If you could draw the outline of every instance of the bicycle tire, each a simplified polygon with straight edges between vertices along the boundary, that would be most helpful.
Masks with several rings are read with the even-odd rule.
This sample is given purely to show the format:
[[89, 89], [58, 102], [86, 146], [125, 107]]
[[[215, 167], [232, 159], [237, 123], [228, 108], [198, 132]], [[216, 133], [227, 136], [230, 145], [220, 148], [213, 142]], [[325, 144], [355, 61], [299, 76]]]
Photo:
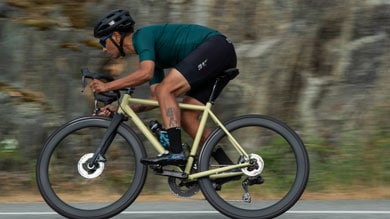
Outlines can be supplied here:
[[[250, 153], [259, 154], [264, 160], [264, 169], [261, 175], [263, 183], [252, 185], [248, 187], [251, 198], [251, 203], [248, 203], [238, 198], [245, 196], [245, 191], [242, 185], [243, 179], [248, 176], [243, 173], [239, 180], [233, 179], [223, 184], [217, 189], [217, 181], [207, 177], [199, 179], [199, 185], [203, 194], [208, 202], [216, 209], [223, 214], [232, 218], [273, 218], [282, 214], [292, 207], [299, 199], [303, 193], [307, 183], [309, 175], [309, 158], [303, 142], [297, 134], [283, 122], [267, 116], [259, 115], [245, 115], [236, 118], [226, 123], [225, 126], [238, 141], [248, 154]], [[234, 156], [238, 156], [237, 151], [230, 148], [223, 144], [227, 144], [226, 135], [222, 129], [218, 128], [212, 132], [200, 153], [199, 164], [199, 171], [204, 171], [208, 170], [214, 166], [222, 166], [213, 160], [213, 154], [217, 147], [223, 148], [229, 158], [235, 163]]]
[[[132, 129], [123, 123], [118, 127], [116, 135], [112, 145], [106, 153], [107, 160], [103, 171], [99, 176], [91, 179], [83, 177], [80, 173], [80, 161], [85, 154], [94, 153], [104, 133], [110, 125], [110, 119], [98, 117], [82, 117], [69, 122], [55, 130], [45, 143], [38, 158], [36, 166], [36, 175], [37, 185], [42, 196], [48, 205], [59, 214], [68, 218], [78, 218], [82, 219], [91, 218], [109, 218], [119, 213], [129, 206], [137, 197], [141, 191], [145, 182], [147, 174], [147, 167], [138, 162], [141, 158], [146, 156], [146, 152], [141, 141]], [[84, 203], [93, 201], [90, 205]], [[122, 167], [127, 169], [121, 171]]]

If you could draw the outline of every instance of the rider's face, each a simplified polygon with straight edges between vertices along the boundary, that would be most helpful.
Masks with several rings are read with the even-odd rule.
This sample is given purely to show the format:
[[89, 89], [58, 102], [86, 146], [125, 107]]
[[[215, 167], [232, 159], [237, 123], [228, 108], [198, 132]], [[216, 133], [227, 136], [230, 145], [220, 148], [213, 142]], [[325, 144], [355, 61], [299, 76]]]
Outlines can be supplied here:
[[[104, 53], [108, 54], [110, 57], [111, 58], [115, 59], [120, 57], [120, 53], [118, 49], [114, 44], [112, 41], [116, 41], [115, 40], [117, 37], [114, 35], [107, 38], [103, 38], [102, 37], [101, 42], [105, 39], [104, 43], [100, 43], [102, 44], [102, 48]], [[104, 44], [104, 47], [103, 45]]]

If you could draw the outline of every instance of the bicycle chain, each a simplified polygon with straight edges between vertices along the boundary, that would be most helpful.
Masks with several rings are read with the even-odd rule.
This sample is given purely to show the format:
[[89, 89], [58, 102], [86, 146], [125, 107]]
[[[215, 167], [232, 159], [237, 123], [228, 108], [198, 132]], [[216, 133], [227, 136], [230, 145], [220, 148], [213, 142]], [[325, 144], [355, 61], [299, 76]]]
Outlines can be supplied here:
[[[202, 193], [203, 198], [196, 198], [192, 196], [196, 195], [200, 190], [200, 186], [199, 188], [198, 182], [193, 182], [196, 187], [191, 187], [187, 190], [183, 192], [181, 191], [183, 191], [181, 188], [187, 185], [183, 185], [181, 186], [176, 183], [176, 180], [181, 180], [177, 178], [171, 176], [169, 177], [168, 178], [168, 186], [169, 188], [171, 193], [177, 197], [184, 199], [195, 200], [206, 200]], [[238, 202], [243, 202], [244, 200], [242, 199], [240, 200], [227, 200], [225, 201]], [[185, 192], [195, 188], [197, 190], [192, 191], [192, 194], [190, 195]], [[197, 168], [195, 163], [193, 169], [196, 171]], [[248, 193], [244, 193], [243, 195], [247, 194]]]
[[[190, 200], [206, 200], [202, 193], [203, 198], [198, 198], [192, 197], [197, 194], [200, 190], [198, 183], [196, 181], [196, 185], [198, 189], [193, 195], [189, 196], [184, 196], [179, 194], [174, 191], [173, 191], [172, 187], [178, 187], [178, 190], [180, 190], [179, 185], [178, 185], [174, 182], [170, 181], [169, 178], [174, 178], [174, 180], [178, 179], [173, 177], [168, 177], [168, 183], [170, 191], [172, 194], [179, 198]], [[227, 200], [225, 201], [236, 202], [243, 202], [244, 200], [240, 199], [242, 200]], [[246, 193], [242, 194], [245, 195], [245, 194]], [[176, 184], [171, 184], [174, 183]]]

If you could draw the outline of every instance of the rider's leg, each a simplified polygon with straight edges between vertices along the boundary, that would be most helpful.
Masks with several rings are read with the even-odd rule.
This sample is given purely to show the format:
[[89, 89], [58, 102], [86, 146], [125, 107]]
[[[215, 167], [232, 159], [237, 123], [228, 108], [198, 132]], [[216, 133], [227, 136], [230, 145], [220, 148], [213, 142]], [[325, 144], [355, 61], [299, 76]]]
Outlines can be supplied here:
[[[199, 127], [200, 123], [199, 117], [202, 112], [203, 111], [193, 110], [182, 110], [181, 115], [181, 124], [183, 128], [190, 136], [193, 140], [195, 138], [197, 131]], [[184, 96], [183, 103], [189, 104], [200, 105], [204, 105], [203, 103], [194, 98], [188, 96]], [[200, 145], [204, 145], [203, 144], [209, 135], [210, 131], [206, 126], [205, 129], [203, 133], [201, 138]]]
[[147, 158], [140, 160], [145, 164], [160, 164], [164, 165], [171, 164], [177, 164], [184, 163], [186, 159], [182, 149], [181, 140], [181, 117], [181, 113], [176, 99], [179, 95], [183, 94], [188, 91], [191, 87], [187, 81], [182, 75], [179, 71], [173, 68], [168, 73], [165, 78], [156, 88], [156, 92], [155, 92], [160, 108], [164, 125], [167, 130], [169, 139], [170, 147], [171, 154], [155, 158]]
[[[199, 117], [202, 112], [203, 111], [191, 110], [182, 110], [181, 120], [181, 124], [184, 130], [194, 139], [198, 130], [200, 123]], [[222, 148], [217, 147], [212, 154], [215, 160], [220, 164], [233, 164], [233, 163], [223, 150]], [[204, 105], [203, 103], [194, 98], [188, 96], [184, 96], [183, 103], [199, 105]], [[204, 144], [208, 136], [209, 136], [211, 132], [206, 126], [205, 128], [201, 138], [200, 145], [201, 146]]]
[[180, 72], [175, 69], [171, 69], [165, 78], [157, 88], [156, 92], [157, 98], [159, 103], [164, 125], [168, 132], [170, 140], [170, 146], [173, 153], [178, 153], [182, 151], [181, 144], [181, 136], [180, 132], [181, 122], [181, 113], [176, 98], [180, 95], [190, 90], [190, 86], [187, 81]]

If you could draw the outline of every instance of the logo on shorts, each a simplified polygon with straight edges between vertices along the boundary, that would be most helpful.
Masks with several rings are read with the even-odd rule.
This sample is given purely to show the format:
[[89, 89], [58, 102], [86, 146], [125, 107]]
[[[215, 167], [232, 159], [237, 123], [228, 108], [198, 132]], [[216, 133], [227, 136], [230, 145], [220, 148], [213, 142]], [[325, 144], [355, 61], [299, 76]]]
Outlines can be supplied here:
[[228, 38], [226, 38], [226, 41], [230, 44], [232, 44], [232, 41]]
[[198, 71], [202, 70], [203, 68], [207, 66], [207, 63], [208, 59], [205, 60], [201, 63], [198, 65]]

